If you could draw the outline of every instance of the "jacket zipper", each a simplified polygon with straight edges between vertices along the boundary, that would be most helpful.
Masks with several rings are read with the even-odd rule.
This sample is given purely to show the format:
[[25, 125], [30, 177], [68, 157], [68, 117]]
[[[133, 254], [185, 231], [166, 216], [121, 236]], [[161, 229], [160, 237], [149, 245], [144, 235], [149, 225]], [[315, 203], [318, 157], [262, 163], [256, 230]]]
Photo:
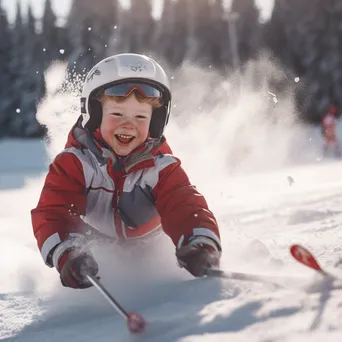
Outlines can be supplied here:
[[121, 219], [119, 213], [118, 203], [119, 195], [120, 192], [118, 188], [115, 193], [113, 200], [114, 218], [115, 230], [119, 239], [121, 240], [124, 236], [123, 235], [122, 224]]
[[119, 197], [121, 190], [122, 185], [119, 179], [123, 179], [124, 175], [122, 171], [119, 173], [121, 173], [120, 177], [118, 177], [117, 172], [114, 171], [114, 184], [116, 187], [115, 194], [113, 200], [114, 218], [115, 230], [119, 239], [120, 240], [125, 239], [124, 234], [122, 222], [121, 218], [119, 214]]

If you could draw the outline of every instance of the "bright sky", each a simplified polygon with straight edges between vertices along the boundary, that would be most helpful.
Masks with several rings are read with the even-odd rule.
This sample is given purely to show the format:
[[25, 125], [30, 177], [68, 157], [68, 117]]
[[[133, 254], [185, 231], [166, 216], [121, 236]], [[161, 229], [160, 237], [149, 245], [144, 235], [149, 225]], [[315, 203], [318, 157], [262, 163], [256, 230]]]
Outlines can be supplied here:
[[[35, 17], [39, 18], [42, 16], [44, 5], [46, 0], [18, 0], [24, 5], [23, 8], [24, 14], [28, 3], [31, 3]], [[57, 15], [61, 17], [65, 17], [69, 11], [71, 0], [52, 0], [52, 5]], [[256, 0], [256, 4], [258, 5], [261, 10], [261, 14], [263, 19], [267, 19], [270, 15], [273, 7], [274, 0]], [[16, 6], [17, 1], [13, 0], [2, 0], [3, 7], [7, 10], [10, 18], [14, 18]], [[155, 7], [154, 9], [156, 14], [160, 12], [161, 4], [164, 2], [161, 0], [154, 0]], [[121, 0], [124, 6], [129, 3], [129, 0]]]

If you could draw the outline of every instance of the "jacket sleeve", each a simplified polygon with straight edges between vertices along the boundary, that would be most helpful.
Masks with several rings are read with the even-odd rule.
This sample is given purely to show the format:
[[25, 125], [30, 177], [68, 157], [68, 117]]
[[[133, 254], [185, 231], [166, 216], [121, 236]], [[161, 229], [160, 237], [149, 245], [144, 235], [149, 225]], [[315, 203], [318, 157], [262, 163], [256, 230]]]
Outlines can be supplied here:
[[221, 248], [219, 230], [216, 220], [213, 214], [209, 209], [205, 199], [190, 182], [187, 175], [181, 166], [180, 161], [172, 156], [168, 156], [175, 161], [159, 171], [159, 179], [153, 191], [153, 194], [156, 200], [156, 205], [164, 231], [170, 237], [177, 248], [179, 248], [191, 238], [195, 236], [205, 236], [210, 238], [215, 241], [220, 251]]
[[77, 238], [84, 238], [81, 233], [82, 221], [79, 215], [85, 215], [86, 202], [85, 189], [85, 183], [82, 165], [76, 156], [71, 153], [63, 152], [56, 157], [56, 158], [49, 168], [41, 194], [37, 207], [31, 211], [31, 216], [34, 234], [45, 263], [52, 268], [51, 252], [62, 242], [70, 240], [70, 237]]

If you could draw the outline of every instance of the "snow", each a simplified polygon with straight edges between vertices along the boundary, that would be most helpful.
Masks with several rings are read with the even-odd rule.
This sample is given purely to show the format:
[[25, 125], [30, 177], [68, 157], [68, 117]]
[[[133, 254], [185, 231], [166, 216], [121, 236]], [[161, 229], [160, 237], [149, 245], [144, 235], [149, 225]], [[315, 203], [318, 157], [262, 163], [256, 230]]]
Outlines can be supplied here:
[[0, 190], [23, 187], [25, 179], [40, 172], [45, 171], [47, 166], [47, 154], [43, 142], [32, 140], [17, 140], [5, 140], [0, 142], [0, 154], [2, 162], [0, 164]]
[[[215, 125], [215, 115], [223, 108], [216, 108], [213, 117], [191, 116], [186, 124], [176, 118], [170, 122], [167, 132], [171, 146], [182, 161], [193, 182], [205, 196], [220, 225], [223, 249], [222, 270], [273, 276], [299, 277], [300, 281], [284, 282], [284, 289], [268, 284], [216, 278], [194, 279], [184, 270], [177, 267], [172, 244], [166, 236], [160, 236], [151, 241], [131, 249], [110, 246], [94, 251], [100, 266], [101, 281], [128, 311], [137, 311], [148, 320], [148, 328], [142, 336], [130, 336], [124, 322], [95, 288], [79, 291], [61, 287], [57, 271], [45, 266], [38, 251], [31, 227], [30, 211], [37, 204], [49, 161], [57, 151], [63, 147], [67, 126], [61, 100], [58, 104], [58, 96], [62, 97], [64, 106], [73, 107], [75, 101], [65, 98], [63, 94], [51, 95], [40, 108], [38, 118], [50, 128], [49, 145], [37, 140], [5, 140], [0, 142], [0, 268], [1, 272], [0, 293], [0, 339], [11, 341], [43, 342], [78, 341], [147, 341], [151, 342], [254, 341], [339, 341], [341, 335], [342, 303], [341, 290], [330, 290], [324, 285], [321, 291], [308, 292], [303, 289], [319, 278], [314, 272], [293, 260], [289, 252], [290, 244], [301, 243], [312, 251], [326, 269], [337, 275], [342, 275], [342, 270], [334, 267], [342, 257], [342, 162], [329, 157], [322, 160], [319, 128], [278, 125], [272, 133], [266, 123], [255, 125], [256, 117], [246, 116], [252, 107], [260, 109], [257, 96], [249, 93], [246, 101], [237, 101], [237, 105]], [[228, 162], [225, 156], [239, 147], [248, 144], [248, 153]], [[233, 136], [242, 124], [245, 128], [238, 141]], [[49, 116], [49, 102], [58, 114]], [[72, 122], [76, 116], [70, 115], [68, 120]]]
[[[340, 327], [342, 298], [339, 290], [305, 294], [296, 284], [285, 289], [276, 289], [271, 285], [230, 280], [210, 279], [193, 279], [175, 265], [173, 248], [167, 239], [161, 237], [143, 258], [138, 259], [122, 250], [117, 251], [114, 259], [104, 260], [101, 274], [103, 282], [128, 310], [136, 310], [149, 321], [148, 330], [141, 337], [130, 336], [122, 320], [94, 288], [82, 291], [74, 291], [60, 286], [57, 272], [45, 266], [39, 254], [31, 231], [30, 210], [36, 205], [46, 170], [44, 146], [41, 141], [14, 141], [2, 141], [0, 145], [1, 156], [5, 157], [6, 151], [12, 151], [17, 156], [1, 166], [1, 180], [20, 178], [18, 183], [1, 184], [0, 203], [1, 236], [0, 241], [0, 264], [2, 275], [0, 287], [0, 338], [18, 341], [159, 341], [310, 341], [337, 341], [342, 331]], [[341, 228], [342, 216], [342, 162], [333, 160], [299, 166], [295, 166], [275, 171], [238, 177], [220, 185], [221, 193], [219, 200], [211, 203], [220, 223], [224, 250], [222, 268], [228, 270], [261, 274], [303, 276], [306, 284], [316, 278], [313, 272], [292, 260], [288, 251], [290, 243], [301, 243], [313, 251], [323, 265], [336, 272], [331, 266], [341, 257], [342, 232]], [[273, 256], [263, 254], [258, 247], [249, 249], [250, 243], [255, 239], [265, 245]], [[287, 179], [288, 174], [296, 181], [290, 187]], [[218, 197], [213, 189], [212, 198]]]

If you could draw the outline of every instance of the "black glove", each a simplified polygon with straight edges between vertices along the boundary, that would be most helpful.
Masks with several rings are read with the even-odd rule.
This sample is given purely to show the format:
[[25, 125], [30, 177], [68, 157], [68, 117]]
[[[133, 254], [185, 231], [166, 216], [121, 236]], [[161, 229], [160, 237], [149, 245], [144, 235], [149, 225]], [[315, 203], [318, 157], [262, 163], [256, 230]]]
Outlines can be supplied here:
[[64, 253], [60, 258], [58, 262], [58, 270], [60, 273], [60, 278], [63, 286], [78, 289], [83, 289], [93, 286], [86, 276], [87, 275], [96, 276], [98, 272], [98, 265], [94, 259], [90, 254], [74, 249]]
[[188, 244], [179, 248], [176, 252], [176, 256], [178, 260], [179, 266], [184, 268], [195, 277], [201, 277], [205, 275], [206, 268], [219, 267], [220, 252], [219, 252], [217, 246], [216, 248], [215, 242], [208, 238], [202, 237], [196, 237]]

